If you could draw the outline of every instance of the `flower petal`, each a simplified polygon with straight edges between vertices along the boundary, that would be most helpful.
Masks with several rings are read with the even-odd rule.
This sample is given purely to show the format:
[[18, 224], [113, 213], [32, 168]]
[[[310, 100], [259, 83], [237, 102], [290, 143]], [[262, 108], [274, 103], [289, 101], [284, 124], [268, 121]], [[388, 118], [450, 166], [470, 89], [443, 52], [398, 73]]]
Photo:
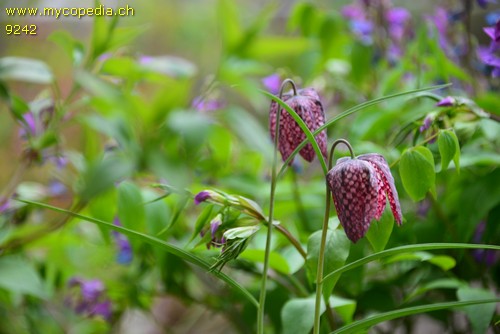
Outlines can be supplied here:
[[358, 159], [364, 160], [370, 163], [374, 167], [381, 178], [383, 188], [389, 200], [390, 206], [397, 223], [400, 225], [402, 224], [402, 214], [400, 206], [398, 194], [395, 186], [394, 179], [390, 171], [390, 168], [385, 159], [382, 155], [378, 154], [366, 154], [358, 157]]
[[339, 219], [343, 226], [348, 237], [352, 242], [356, 242], [365, 235], [373, 218], [375, 218], [378, 207], [378, 197], [379, 190], [375, 170], [370, 164], [364, 161], [356, 159], [345, 160], [330, 170], [327, 175], [327, 183], [332, 192], [335, 205]]

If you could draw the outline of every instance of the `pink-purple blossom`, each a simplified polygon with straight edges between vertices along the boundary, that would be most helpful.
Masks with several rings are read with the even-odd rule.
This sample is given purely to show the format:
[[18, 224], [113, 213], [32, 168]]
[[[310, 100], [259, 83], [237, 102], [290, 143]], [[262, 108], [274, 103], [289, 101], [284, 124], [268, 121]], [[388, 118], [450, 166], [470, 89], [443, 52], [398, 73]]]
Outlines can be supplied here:
[[402, 224], [402, 215], [398, 195], [390, 169], [384, 157], [378, 154], [365, 154], [353, 159], [349, 158], [341, 158], [333, 168], [327, 174], [327, 184], [332, 194], [339, 219], [349, 239], [355, 243], [366, 234], [373, 219], [380, 219], [384, 210], [388, 199], [393, 214], [398, 225]]
[[67, 283], [71, 293], [70, 296], [66, 299], [66, 303], [77, 313], [89, 317], [100, 316], [107, 320], [110, 320], [112, 315], [112, 304], [106, 294], [105, 287], [102, 281], [95, 279], [88, 280], [78, 277], [74, 277]]

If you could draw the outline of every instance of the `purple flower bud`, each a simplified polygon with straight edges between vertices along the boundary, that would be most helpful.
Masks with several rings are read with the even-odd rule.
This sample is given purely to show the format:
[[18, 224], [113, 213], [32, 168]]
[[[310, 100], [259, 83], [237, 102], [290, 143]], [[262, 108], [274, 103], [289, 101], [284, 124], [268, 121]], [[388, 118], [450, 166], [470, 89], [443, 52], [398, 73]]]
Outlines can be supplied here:
[[281, 81], [280, 75], [276, 74], [272, 74], [263, 78], [261, 81], [264, 86], [269, 92], [273, 94], [277, 94], [278, 93], [280, 89]]
[[422, 125], [420, 126], [419, 130], [420, 134], [429, 129], [432, 124], [433, 120], [433, 117], [429, 115], [427, 115], [424, 120]]
[[[281, 98], [299, 115], [311, 131], [315, 131], [320, 127], [325, 124], [325, 115], [323, 107], [318, 95], [314, 89], [309, 88], [296, 91], [298, 95], [286, 94]], [[300, 143], [306, 139], [306, 135], [292, 117], [292, 116], [282, 109], [280, 120], [280, 130], [278, 142], [278, 148], [284, 161], [286, 160]], [[276, 118], [279, 105], [273, 100], [270, 107], [269, 127], [272, 140], [274, 141], [275, 135]], [[323, 130], [315, 137], [322, 153], [326, 158], [327, 152], [327, 139], [326, 130]], [[310, 162], [315, 158], [315, 153], [312, 146], [309, 142], [299, 153], [306, 161]]]
[[336, 166], [329, 171], [326, 178], [327, 184], [332, 192], [332, 194], [339, 219], [348, 237], [352, 242], [356, 242], [365, 235], [373, 219], [380, 219], [385, 208], [387, 199], [388, 199], [393, 214], [398, 225], [402, 224], [402, 215], [397, 191], [395, 187], [393, 178], [386, 160], [380, 154], [364, 154], [354, 159], [348, 158], [342, 158], [338, 160]]
[[222, 216], [218, 215], [211, 221], [210, 226], [210, 230], [212, 239], [214, 239], [216, 235], [216, 233], [219, 227], [222, 223], [220, 219], [221, 217]]
[[196, 205], [199, 205], [200, 203], [205, 201], [211, 197], [211, 192], [206, 190], [200, 192], [195, 196], [194, 201]]
[[451, 97], [452, 96], [447, 96], [436, 103], [436, 106], [443, 107], [447, 107], [454, 106], [456, 102], [455, 98]]
[[[498, 252], [494, 250], [482, 249], [475, 249], [471, 251], [475, 260], [479, 263], [485, 264], [486, 266], [490, 267], [494, 265], [498, 259]], [[483, 236], [486, 229], [486, 221], [481, 221], [476, 227], [473, 238], [472, 237], [472, 242], [477, 243], [483, 243]]]

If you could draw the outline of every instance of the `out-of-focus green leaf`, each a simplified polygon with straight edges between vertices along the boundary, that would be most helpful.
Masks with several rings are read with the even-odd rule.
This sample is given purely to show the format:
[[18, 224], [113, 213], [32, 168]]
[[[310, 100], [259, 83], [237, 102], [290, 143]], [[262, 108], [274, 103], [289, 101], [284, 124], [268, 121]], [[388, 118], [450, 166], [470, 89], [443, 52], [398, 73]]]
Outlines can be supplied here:
[[191, 237], [190, 242], [196, 238], [200, 233], [205, 225], [207, 224], [208, 220], [211, 216], [212, 211], [214, 207], [214, 205], [210, 204], [204, 208], [202, 212], [198, 217], [196, 221], [192, 236]]
[[48, 36], [47, 40], [49, 40], [60, 46], [66, 53], [70, 58], [75, 66], [77, 66], [81, 64], [84, 58], [85, 49], [82, 43], [77, 40], [68, 32], [64, 30], [55, 31]]
[[79, 185], [79, 192], [83, 200], [88, 200], [115, 185], [116, 181], [120, 181], [129, 176], [130, 176], [134, 169], [134, 163], [125, 158], [115, 156], [117, 157], [109, 157], [97, 162], [91, 163], [83, 173], [81, 181]]
[[391, 257], [384, 262], [387, 263], [392, 263], [402, 261], [410, 261], [414, 260], [419, 261], [425, 261], [437, 266], [446, 271], [452, 268], [456, 265], [456, 261], [452, 257], [445, 255], [434, 255], [430, 253], [426, 252], [416, 252], [412, 253], [406, 253], [396, 255]]
[[230, 0], [218, 0], [217, 7], [217, 14], [220, 25], [225, 50], [231, 52], [242, 35], [242, 30], [241, 25], [239, 19], [238, 10], [236, 5], [237, 4]]
[[118, 187], [118, 214], [121, 223], [124, 227], [133, 229], [140, 232], [145, 232], [145, 211], [143, 203], [143, 199], [139, 188], [134, 183], [127, 181], [123, 181]]
[[5, 289], [13, 293], [26, 294], [45, 299], [50, 297], [50, 295], [37, 272], [29, 262], [18, 256], [5, 256], [0, 258], [0, 287]]
[[140, 63], [140, 67], [146, 70], [170, 76], [174, 78], [184, 79], [189, 78], [195, 75], [197, 71], [196, 65], [187, 60], [179, 57], [169, 56], [161, 56], [155, 57], [147, 56], [149, 57], [144, 57]]
[[[283, 274], [287, 275], [291, 272], [287, 262], [285, 258], [283, 258], [280, 254], [275, 252], [271, 252], [270, 255], [269, 262], [270, 268], [271, 268]], [[244, 259], [253, 262], [258, 262], [263, 263], [264, 261], [265, 250], [249, 249], [244, 250], [239, 256], [240, 259]]]
[[406, 191], [415, 202], [424, 199], [428, 191], [435, 192], [435, 171], [433, 155], [426, 147], [419, 146], [406, 150], [403, 154], [400, 161], [400, 173], [403, 185]]
[[[488, 304], [483, 304], [467, 306], [463, 308], [469, 319], [472, 325], [473, 333], [476, 334], [481, 334], [486, 333], [496, 309], [495, 303], [486, 303]], [[496, 296], [494, 292], [479, 288], [472, 288], [468, 286], [463, 286], [457, 290], [457, 296], [460, 301], [471, 301], [489, 299], [494, 299]]]
[[259, 59], [263, 59], [267, 60], [275, 58], [280, 58], [286, 56], [290, 56], [299, 55], [311, 47], [310, 42], [307, 38], [293, 37], [261, 37], [253, 44], [249, 51], [249, 56]]
[[49, 84], [53, 81], [53, 76], [52, 72], [46, 64], [42, 61], [28, 58], [16, 57], [5, 57], [0, 59], [0, 81], [15, 80], [28, 82], [42, 84]]
[[332, 308], [336, 311], [345, 324], [349, 324], [353, 321], [353, 317], [356, 309], [357, 303], [355, 300], [348, 299], [332, 295], [329, 299], [330, 304]]
[[[312, 329], [314, 320], [315, 298], [313, 297], [309, 297], [307, 298], [297, 298], [289, 300], [283, 307], [281, 311], [281, 317], [283, 325], [283, 333], [292, 334], [300, 334], [309, 333]], [[325, 312], [325, 306], [323, 302], [321, 305], [320, 313]]]
[[461, 286], [465, 284], [465, 283], [457, 279], [451, 278], [446, 278], [444, 279], [438, 279], [419, 287], [409, 295], [407, 296], [405, 300], [408, 301], [428, 291], [436, 289], [457, 289]]
[[387, 209], [381, 217], [380, 221], [373, 221], [370, 225], [369, 229], [366, 236], [372, 247], [375, 252], [383, 251], [388, 242], [394, 226], [394, 220], [392, 215]]
[[460, 148], [459, 144], [458, 139], [454, 132], [450, 130], [443, 130], [439, 132], [438, 140], [438, 144], [439, 150], [441, 157], [441, 166], [442, 170], [448, 169], [447, 168], [452, 159], [453, 160], [458, 172], [460, 165], [459, 166], [460, 158]]
[[[138, 239], [161, 249], [184, 260], [209, 271], [210, 268], [210, 264], [190, 253], [184, 250], [157, 238], [120, 226], [119, 226], [90, 217], [42, 203], [22, 199], [18, 199], [19, 201], [36, 206], [58, 212], [65, 213], [77, 218], [114, 230], [132, 238]], [[249, 292], [230, 277], [219, 271], [210, 271], [215, 276], [226, 282], [243, 296], [251, 303], [255, 306], [258, 306], [258, 302]]]

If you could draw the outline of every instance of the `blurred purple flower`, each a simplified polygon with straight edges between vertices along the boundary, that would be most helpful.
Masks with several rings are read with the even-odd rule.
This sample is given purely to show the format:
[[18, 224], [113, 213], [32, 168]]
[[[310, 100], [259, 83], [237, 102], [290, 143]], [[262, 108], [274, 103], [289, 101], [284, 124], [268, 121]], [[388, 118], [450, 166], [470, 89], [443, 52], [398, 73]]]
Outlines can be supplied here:
[[348, 19], [350, 28], [351, 30], [358, 38], [362, 43], [368, 45], [372, 43], [373, 39], [372, 40], [373, 28], [374, 30], [373, 24], [369, 19], [365, 8], [358, 4], [351, 4], [345, 6], [341, 8], [341, 13], [344, 18]]
[[410, 12], [406, 9], [401, 7], [395, 7], [387, 10], [385, 14], [386, 22], [387, 20], [389, 36], [397, 42], [401, 42], [405, 34], [406, 28], [411, 16]]
[[328, 186], [331, 190], [338, 217], [349, 239], [355, 243], [366, 234], [373, 219], [380, 220], [388, 198], [393, 215], [398, 225], [402, 224], [402, 215], [398, 195], [390, 169], [384, 157], [378, 154], [365, 154], [353, 159], [349, 157], [340, 158], [335, 165], [328, 173], [326, 177]]
[[[498, 252], [494, 250], [482, 249], [473, 249], [472, 252], [474, 259], [479, 263], [484, 264], [489, 267], [493, 266], [498, 259]], [[476, 227], [473, 238], [472, 237], [472, 242], [477, 243], [482, 243], [484, 234], [486, 227], [486, 221], [481, 221]]]
[[427, 19], [434, 24], [438, 33], [438, 42], [440, 47], [446, 52], [450, 48], [450, 44], [448, 40], [449, 18], [448, 12], [445, 8], [441, 7], [436, 7], [434, 15], [427, 16]]
[[452, 96], [447, 96], [436, 103], [436, 106], [441, 107], [449, 107], [455, 105], [456, 101]]
[[429, 129], [432, 124], [433, 120], [433, 117], [428, 115], [429, 116], [426, 116], [424, 120], [422, 125], [420, 126], [419, 130], [420, 134]]
[[487, 14], [486, 14], [485, 18], [488, 25], [494, 25], [499, 19], [500, 21], [500, 11], [493, 11], [495, 12], [491, 12]]
[[281, 79], [280, 75], [276, 74], [272, 74], [268, 76], [263, 78], [262, 78], [261, 82], [268, 91], [273, 94], [278, 94], [280, 89], [281, 83]]
[[500, 50], [500, 20], [498, 20], [494, 26], [490, 27], [485, 27], [484, 31], [491, 39], [489, 47], [478, 47], [477, 54], [480, 60], [485, 64], [492, 67], [492, 77], [500, 77], [500, 57], [498, 54]]
[[224, 103], [221, 101], [216, 99], [210, 98], [212, 99], [201, 97], [203, 96], [199, 96], [195, 98], [194, 98], [192, 102], [191, 107], [201, 112], [208, 112], [218, 110], [224, 107]]
[[489, 3], [494, 4], [498, 3], [497, 2], [496, 0], [477, 0], [478, 5], [484, 9], [488, 7], [487, 6]]
[[11, 208], [12, 204], [10, 199], [8, 198], [1, 198], [0, 201], [0, 214], [2, 214], [6, 212]]
[[92, 280], [87, 280], [77, 277], [73, 277], [68, 283], [68, 287], [73, 291], [70, 297], [66, 299], [68, 305], [77, 313], [86, 316], [100, 316], [109, 321], [111, 317], [111, 309], [112, 305], [110, 300], [105, 295], [105, 288], [103, 283], [99, 280], [94, 279]]
[[[325, 114], [322, 104], [316, 91], [310, 87], [302, 90], [297, 90], [297, 95], [289, 94], [284, 94], [281, 99], [288, 104], [302, 119], [310, 130], [314, 131], [325, 124]], [[306, 139], [306, 135], [288, 112], [282, 111], [280, 117], [278, 147], [284, 161], [287, 160], [290, 155], [301, 142]], [[275, 135], [276, 120], [278, 108], [278, 104], [273, 100], [270, 107], [269, 122], [269, 128], [272, 140], [274, 141]], [[327, 153], [327, 140], [326, 129], [315, 136], [322, 154], [326, 157]], [[309, 143], [298, 152], [306, 161], [312, 162], [316, 154], [311, 144]]]
[[[124, 235], [116, 231], [112, 231], [113, 238], [118, 250], [117, 259], [118, 264], [131, 264], [133, 257], [133, 253], [131, 245], [127, 237]], [[112, 223], [117, 226], [121, 226], [119, 218], [115, 217]]]
[[55, 196], [56, 197], [64, 194], [67, 190], [66, 186], [61, 182], [57, 180], [53, 180], [49, 182], [48, 189], [51, 196]]

